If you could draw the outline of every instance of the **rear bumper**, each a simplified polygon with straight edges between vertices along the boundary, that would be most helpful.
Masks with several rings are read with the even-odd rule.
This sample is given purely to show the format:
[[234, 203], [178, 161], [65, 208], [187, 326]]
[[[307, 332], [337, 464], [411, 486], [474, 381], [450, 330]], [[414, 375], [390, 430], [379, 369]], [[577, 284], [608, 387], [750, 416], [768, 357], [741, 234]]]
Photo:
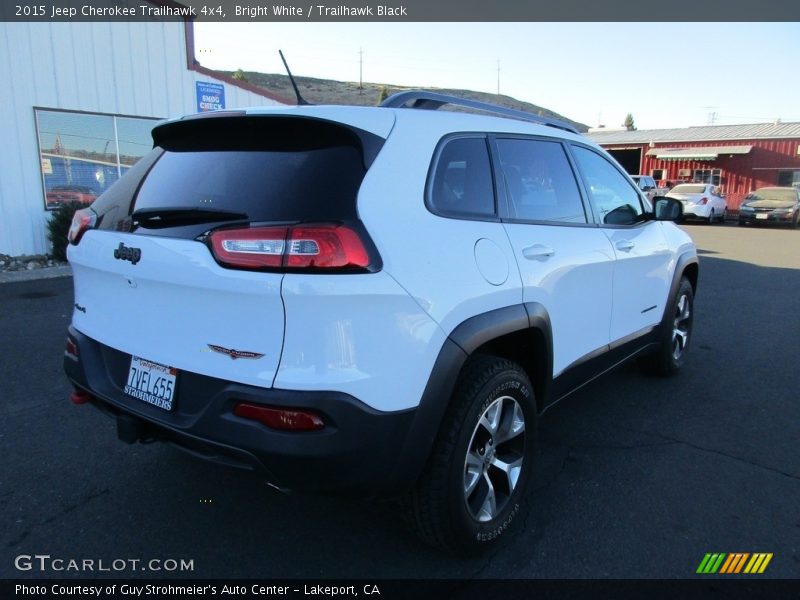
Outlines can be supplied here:
[[688, 219], [706, 219], [710, 217], [711, 211], [711, 207], [706, 205], [684, 205], [684, 217]]
[[[145, 440], [167, 441], [201, 458], [261, 472], [278, 488], [310, 491], [343, 491], [371, 495], [399, 492], [413, 484], [417, 474], [414, 465], [405, 464], [402, 449], [409, 440], [416, 409], [388, 413], [374, 410], [355, 398], [341, 392], [299, 391], [260, 388], [184, 371], [178, 377], [173, 411], [169, 412], [128, 396], [122, 392], [130, 364], [130, 356], [99, 343], [70, 327], [69, 336], [78, 348], [79, 360], [65, 355], [64, 369], [73, 385], [90, 393], [94, 405], [117, 420], [120, 437], [126, 441]], [[323, 416], [326, 428], [311, 432], [290, 432], [277, 430], [233, 414], [234, 405], [242, 401], [282, 407], [311, 409]]]
[[[795, 220], [796, 216], [794, 213], [781, 213], [777, 214], [769, 213], [742, 213], [740, 210], [738, 219], [740, 223], [755, 224], [790, 224]], [[757, 215], [766, 215], [766, 217], [757, 218]]]

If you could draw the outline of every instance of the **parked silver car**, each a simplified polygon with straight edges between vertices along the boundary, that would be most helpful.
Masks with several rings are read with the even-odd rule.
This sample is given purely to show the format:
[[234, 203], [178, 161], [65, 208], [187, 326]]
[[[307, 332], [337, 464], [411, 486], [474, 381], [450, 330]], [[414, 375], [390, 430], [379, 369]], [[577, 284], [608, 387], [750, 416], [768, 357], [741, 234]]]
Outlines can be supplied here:
[[651, 202], [656, 195], [663, 195], [663, 193], [659, 193], [656, 183], [652, 176], [640, 175], [632, 175], [631, 177], [646, 197], [647, 197]]

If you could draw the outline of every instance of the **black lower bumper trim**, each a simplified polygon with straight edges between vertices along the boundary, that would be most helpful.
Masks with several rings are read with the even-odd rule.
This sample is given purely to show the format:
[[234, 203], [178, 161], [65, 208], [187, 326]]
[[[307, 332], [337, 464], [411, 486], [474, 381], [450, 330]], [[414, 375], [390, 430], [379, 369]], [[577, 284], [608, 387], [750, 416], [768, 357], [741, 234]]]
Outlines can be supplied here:
[[[365, 496], [400, 492], [414, 475], [404, 464], [403, 449], [407, 444], [416, 411], [383, 412], [375, 410], [349, 395], [339, 392], [282, 390], [244, 385], [185, 371], [179, 374], [173, 411], [166, 411], [123, 393], [131, 356], [101, 344], [71, 327], [68, 333], [78, 347], [80, 360], [64, 359], [65, 373], [75, 386], [92, 394], [92, 404], [116, 418], [119, 438], [126, 442], [167, 441], [196, 456], [219, 463], [259, 471], [274, 485], [281, 488], [309, 491], [355, 492]], [[271, 429], [260, 423], [235, 416], [232, 409], [242, 401], [282, 407], [311, 409], [323, 416], [326, 427], [320, 431], [290, 432]]]

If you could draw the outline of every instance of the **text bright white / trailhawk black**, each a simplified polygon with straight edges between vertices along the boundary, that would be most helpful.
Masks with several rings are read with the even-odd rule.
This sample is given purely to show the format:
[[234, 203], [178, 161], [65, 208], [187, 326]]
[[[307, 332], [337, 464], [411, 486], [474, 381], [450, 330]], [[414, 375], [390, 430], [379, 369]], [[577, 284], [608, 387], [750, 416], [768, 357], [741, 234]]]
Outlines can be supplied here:
[[[397, 496], [422, 538], [454, 552], [472, 552], [489, 546], [517, 520], [532, 472], [538, 414], [586, 382], [633, 356], [648, 370], [668, 376], [683, 364], [691, 335], [698, 263], [692, 240], [671, 222], [682, 215], [680, 202], [657, 197], [652, 205], [611, 157], [568, 125], [501, 108], [424, 92], [410, 92], [391, 97], [382, 107], [303, 106], [208, 113], [165, 122], [153, 129], [154, 149], [72, 222], [68, 255], [74, 274], [75, 304], [64, 363], [76, 403], [90, 402], [116, 418], [119, 437], [127, 442], [162, 439], [210, 460], [256, 469], [279, 488]], [[486, 114], [429, 110], [456, 103]]]

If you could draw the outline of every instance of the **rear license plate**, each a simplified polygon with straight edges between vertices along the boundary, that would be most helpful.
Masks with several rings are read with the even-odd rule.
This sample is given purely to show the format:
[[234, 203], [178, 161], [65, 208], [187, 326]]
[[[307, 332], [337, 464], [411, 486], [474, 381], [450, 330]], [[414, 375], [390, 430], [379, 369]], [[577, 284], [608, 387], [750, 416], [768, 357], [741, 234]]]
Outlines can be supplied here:
[[757, 219], [766, 219], [768, 218], [768, 214], [764, 213], [758, 213], [760, 214], [756, 214], [755, 217]]
[[173, 397], [176, 385], [177, 369], [134, 356], [132, 356], [128, 377], [124, 389], [125, 394], [168, 411], [173, 409]]

